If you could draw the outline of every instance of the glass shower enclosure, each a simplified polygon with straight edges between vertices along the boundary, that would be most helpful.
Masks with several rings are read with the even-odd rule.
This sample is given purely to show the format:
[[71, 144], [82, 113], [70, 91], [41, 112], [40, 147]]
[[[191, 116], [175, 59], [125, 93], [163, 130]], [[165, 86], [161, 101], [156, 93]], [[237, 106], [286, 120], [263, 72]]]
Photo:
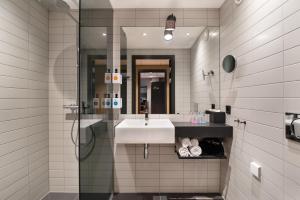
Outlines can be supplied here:
[[81, 1], [80, 5], [79, 48], [79, 98], [80, 112], [79, 124], [80, 134], [79, 139], [80, 143], [79, 150], [79, 184], [80, 200], [88, 200], [99, 199], [104, 200], [112, 198], [114, 182], [113, 166], [113, 116], [112, 109], [106, 108], [104, 102], [107, 95], [112, 93], [113, 85], [105, 83], [105, 73], [110, 70], [112, 63], [112, 22], [113, 14], [112, 9], [108, 0], [102, 0], [97, 3], [93, 3], [93, 7], [90, 8], [89, 1]]

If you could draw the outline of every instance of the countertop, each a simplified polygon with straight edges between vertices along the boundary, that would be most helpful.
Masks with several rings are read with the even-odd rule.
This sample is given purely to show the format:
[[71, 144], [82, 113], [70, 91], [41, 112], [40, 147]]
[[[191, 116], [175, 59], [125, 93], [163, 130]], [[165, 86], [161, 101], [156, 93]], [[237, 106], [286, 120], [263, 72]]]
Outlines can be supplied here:
[[176, 137], [215, 137], [219, 138], [232, 137], [233, 133], [233, 127], [226, 124], [207, 123], [203, 124], [194, 124], [190, 122], [173, 122], [173, 124], [175, 128], [175, 133]]

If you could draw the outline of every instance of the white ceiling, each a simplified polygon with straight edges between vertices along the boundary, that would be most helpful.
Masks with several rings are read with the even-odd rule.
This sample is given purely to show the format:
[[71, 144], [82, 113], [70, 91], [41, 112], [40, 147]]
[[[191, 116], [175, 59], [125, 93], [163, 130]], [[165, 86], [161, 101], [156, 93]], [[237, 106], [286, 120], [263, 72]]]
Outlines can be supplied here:
[[[130, 49], [187, 49], [191, 48], [201, 33], [205, 27], [177, 27], [173, 33], [174, 37], [173, 40], [169, 41], [164, 40], [164, 27], [122, 27], [126, 35], [127, 41], [127, 48]], [[146, 36], [142, 35], [146, 32]], [[187, 34], [188, 33], [191, 35], [187, 36]]]
[[85, 8], [111, 8], [109, 7], [116, 8], [220, 8], [223, 3], [226, 0], [110, 0], [110, 5], [108, 1], [109, 0], [82, 0], [82, 7]]

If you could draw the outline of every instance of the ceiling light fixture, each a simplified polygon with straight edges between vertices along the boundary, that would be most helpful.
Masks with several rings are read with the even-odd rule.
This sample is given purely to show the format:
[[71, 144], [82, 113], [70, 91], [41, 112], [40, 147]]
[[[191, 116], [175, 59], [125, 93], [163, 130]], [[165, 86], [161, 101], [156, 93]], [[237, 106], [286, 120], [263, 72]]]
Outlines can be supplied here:
[[168, 30], [165, 30], [164, 33], [164, 39], [167, 41], [169, 41], [173, 39], [173, 35], [172, 31]]
[[146, 35], [147, 37], [147, 33], [143, 33], [144, 38]]
[[106, 33], [102, 33], [102, 36], [107, 36], [107, 34]]
[[176, 27], [176, 17], [172, 14], [168, 16], [166, 22], [165, 30], [172, 31], [174, 31]]
[[190, 33], [186, 33], [186, 36], [190, 36]]

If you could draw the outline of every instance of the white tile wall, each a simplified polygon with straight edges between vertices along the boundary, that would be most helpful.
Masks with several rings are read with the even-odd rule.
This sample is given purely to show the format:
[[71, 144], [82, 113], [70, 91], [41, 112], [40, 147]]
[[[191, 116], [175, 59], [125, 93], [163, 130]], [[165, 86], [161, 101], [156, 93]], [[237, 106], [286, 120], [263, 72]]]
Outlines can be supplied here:
[[[144, 49], [135, 50], [131, 49], [127, 49], [127, 73], [131, 78], [132, 55], [175, 55], [175, 113], [189, 113], [190, 111], [190, 66], [190, 49], [154, 49], [150, 50]], [[132, 110], [132, 84], [131, 79], [127, 79], [127, 113], [130, 114]]]
[[[220, 10], [221, 22], [221, 59], [228, 54], [234, 55], [237, 59], [237, 70], [230, 75], [221, 70], [221, 105], [224, 110], [225, 105], [232, 105], [232, 114], [229, 118], [228, 123], [234, 125], [234, 136], [231, 148], [230, 164], [231, 170], [228, 186], [228, 192], [227, 196], [229, 200], [253, 199], [260, 200], [270, 199], [275, 200], [298, 200], [300, 195], [299, 170], [300, 144], [285, 140], [284, 133], [284, 112], [300, 112], [299, 92], [300, 87], [299, 82], [300, 77], [299, 64], [299, 30], [300, 2], [296, 0], [244, 0], [240, 6], [236, 6], [233, 1], [227, 0]], [[262, 165], [262, 181], [258, 181], [251, 176], [249, 169], [251, 161], [256, 161]], [[247, 121], [247, 127], [238, 127], [232, 122], [236, 117]]]
[[31, 0], [2, 0], [0, 3], [0, 109], [0, 199], [4, 199], [15, 200], [19, 199], [26, 200], [38, 200], [48, 193], [48, 94], [48, 12], [35, 1]]
[[156, 27], [165, 27], [165, 21], [167, 16], [173, 13], [177, 17], [176, 26], [181, 27], [192, 27], [215, 26], [219, 26], [219, 9], [114, 9], [113, 30], [113, 66], [120, 66], [120, 27], [145, 27], [149, 26]]
[[[142, 159], [142, 148], [138, 145], [132, 146], [122, 146], [120, 152], [126, 155], [117, 155], [115, 159], [115, 190], [121, 192], [219, 192], [219, 171], [220, 161], [181, 161], [176, 158], [173, 146], [155, 145], [150, 153], [150, 159], [146, 160]], [[165, 26], [165, 21], [167, 16], [172, 13], [176, 14], [177, 20], [176, 25], [185, 27], [198, 26], [219, 26], [219, 9], [121, 9], [119, 10], [114, 10], [113, 29], [113, 67], [120, 66], [120, 27], [125, 26], [137, 27], [154, 26]], [[188, 99], [184, 97], [176, 102], [176, 112], [183, 113], [190, 110], [190, 97]], [[190, 71], [185, 68], [180, 68], [177, 74], [176, 70], [176, 79], [179, 74], [182, 78], [180, 80], [189, 81], [190, 75]], [[176, 94], [181, 94], [185, 88], [189, 90], [190, 86], [180, 87], [176, 87]], [[210, 165], [216, 166], [213, 171], [209, 173]], [[185, 97], [189, 96], [191, 93], [186, 91]], [[185, 166], [190, 167], [191, 170], [185, 170]], [[152, 179], [146, 178], [152, 175]], [[184, 53], [190, 57], [190, 51], [188, 54]], [[189, 106], [180, 105], [183, 103]], [[118, 88], [113, 89], [118, 91]], [[128, 103], [129, 107], [132, 104]]]
[[[66, 114], [71, 112], [68, 110], [64, 110], [62, 105], [74, 104], [76, 103], [77, 91], [77, 71], [76, 64], [77, 60], [76, 49], [76, 23], [66, 14], [59, 12], [50, 12], [49, 15], [49, 95], [49, 174], [50, 192], [78, 192], [79, 181], [78, 162], [75, 156], [75, 147], [71, 140], [70, 131], [71, 133], [72, 120], [66, 120]], [[74, 135], [75, 137], [77, 130], [77, 124], [75, 124]], [[78, 17], [78, 13], [73, 13], [74, 15]]]
[[[193, 46], [191, 50], [191, 70], [190, 74], [191, 92], [191, 103], [197, 103], [199, 111], [203, 111], [211, 107], [211, 104], [215, 104], [218, 109], [219, 105], [219, 91], [220, 93], [219, 86], [219, 27], [208, 27], [200, 36], [196, 42]], [[203, 69], [205, 74], [212, 70], [213, 70], [215, 75], [210, 77], [206, 77], [204, 81], [203, 77]]]
[[[149, 159], [144, 159], [143, 150], [143, 145], [128, 145], [118, 144], [117, 146], [115, 158], [115, 192], [127, 193], [140, 192], [183, 193], [218, 193], [220, 189], [220, 160], [182, 160], [178, 159], [177, 155], [174, 151], [174, 145], [149, 145]], [[168, 118], [172, 121], [190, 121], [192, 116], [188, 114], [184, 114], [180, 115], [149, 115], [150, 118]], [[121, 115], [120, 119], [127, 118], [143, 118], [145, 115]]]

